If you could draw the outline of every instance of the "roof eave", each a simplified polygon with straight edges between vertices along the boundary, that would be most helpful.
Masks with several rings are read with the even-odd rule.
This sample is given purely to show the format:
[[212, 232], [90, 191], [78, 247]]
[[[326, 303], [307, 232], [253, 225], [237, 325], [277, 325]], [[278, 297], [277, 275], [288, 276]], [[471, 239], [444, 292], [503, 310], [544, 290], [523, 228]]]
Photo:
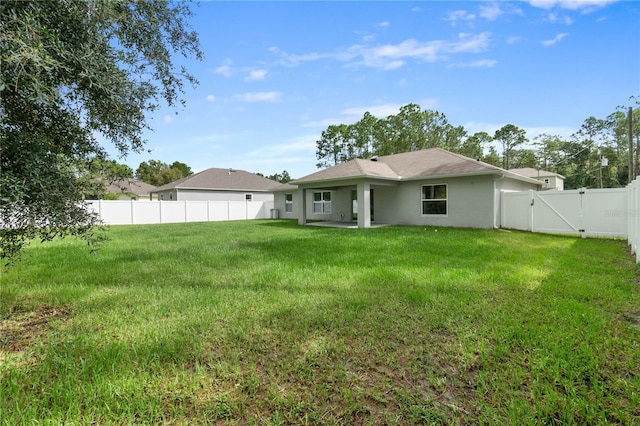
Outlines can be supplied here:
[[354, 181], [362, 179], [372, 179], [399, 182], [404, 182], [431, 179], [441, 179], [462, 177], [495, 175], [500, 176], [506, 176], [510, 178], [541, 186], [542, 182], [538, 180], [517, 174], [501, 170], [488, 170], [482, 171], [433, 175], [423, 175], [407, 177], [400, 177], [394, 178], [369, 175], [363, 175], [335, 178], [323, 179], [299, 182], [295, 181], [289, 183], [301, 186], [308, 186], [322, 184], [327, 184], [346, 181]]
[[349, 176], [330, 178], [321, 179], [304, 181], [296, 181], [296, 180], [289, 182], [289, 184], [301, 186], [332, 183], [346, 181], [354, 181], [364, 179], [371, 179], [398, 182], [403, 179], [400, 177], [386, 177], [374, 175], [369, 175], [363, 174], [361, 175]]

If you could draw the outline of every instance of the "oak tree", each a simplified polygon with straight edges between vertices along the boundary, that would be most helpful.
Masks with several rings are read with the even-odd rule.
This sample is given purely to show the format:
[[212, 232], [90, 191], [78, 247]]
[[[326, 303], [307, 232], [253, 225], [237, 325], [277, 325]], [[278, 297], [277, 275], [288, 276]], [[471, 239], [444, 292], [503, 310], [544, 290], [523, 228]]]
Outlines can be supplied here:
[[145, 114], [165, 103], [171, 107], [180, 104], [185, 83], [198, 83], [183, 67], [177, 70], [172, 57], [173, 52], [189, 57], [202, 58], [197, 35], [187, 23], [191, 14], [190, 3], [154, 0], [121, 1], [93, 0], [49, 0], [45, 1], [3, 0], [0, 4], [0, 43], [2, 52], [0, 90], [0, 165], [2, 169], [0, 176], [0, 256], [6, 260], [15, 259], [28, 242], [35, 238], [49, 240], [57, 236], [76, 235], [91, 239], [98, 221], [82, 205], [83, 181], [77, 179], [78, 164], [96, 158], [108, 158], [101, 140], [113, 144], [120, 155], [140, 151], [145, 143], [143, 135], [148, 126]]

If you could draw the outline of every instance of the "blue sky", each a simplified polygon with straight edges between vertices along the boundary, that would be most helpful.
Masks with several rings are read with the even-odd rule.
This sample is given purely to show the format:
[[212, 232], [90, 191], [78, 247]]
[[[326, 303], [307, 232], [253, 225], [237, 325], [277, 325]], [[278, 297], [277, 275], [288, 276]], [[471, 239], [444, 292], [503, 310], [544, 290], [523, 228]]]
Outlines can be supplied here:
[[400, 106], [411, 103], [444, 113], [451, 124], [464, 126], [470, 134], [479, 131], [493, 132], [509, 122], [525, 129], [530, 139], [543, 132], [569, 137], [590, 116], [604, 118], [620, 105], [632, 106], [629, 96], [640, 94], [640, 1], [537, 0], [533, 1], [482, 1], [352, 2], [330, 1], [304, 2], [204, 2], [194, 7], [193, 28], [199, 33], [205, 60], [198, 62], [175, 57], [176, 64], [185, 65], [201, 82], [196, 88], [187, 87], [186, 107], [176, 110], [162, 109], [150, 117], [154, 132], [147, 133], [147, 151], [118, 160], [136, 169], [140, 162], [155, 159], [169, 163], [180, 160], [198, 171], [211, 167], [240, 169], [269, 175], [287, 170], [294, 179], [316, 171], [315, 143], [330, 124], [357, 122], [366, 110], [381, 118], [398, 112]]

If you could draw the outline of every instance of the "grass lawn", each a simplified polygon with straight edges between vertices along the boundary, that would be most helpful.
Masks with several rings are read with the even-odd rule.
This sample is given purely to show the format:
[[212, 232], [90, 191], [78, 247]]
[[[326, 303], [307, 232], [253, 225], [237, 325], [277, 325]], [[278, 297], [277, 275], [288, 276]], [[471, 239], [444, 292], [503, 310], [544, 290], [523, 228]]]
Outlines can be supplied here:
[[640, 269], [629, 254], [625, 241], [590, 239], [502, 231], [413, 227], [391, 227], [361, 230], [302, 227], [286, 219], [238, 222], [112, 227], [109, 240], [95, 256], [78, 240], [70, 239], [29, 247], [22, 262], [2, 272], [0, 316], [0, 421], [4, 424], [419, 424], [640, 424]]

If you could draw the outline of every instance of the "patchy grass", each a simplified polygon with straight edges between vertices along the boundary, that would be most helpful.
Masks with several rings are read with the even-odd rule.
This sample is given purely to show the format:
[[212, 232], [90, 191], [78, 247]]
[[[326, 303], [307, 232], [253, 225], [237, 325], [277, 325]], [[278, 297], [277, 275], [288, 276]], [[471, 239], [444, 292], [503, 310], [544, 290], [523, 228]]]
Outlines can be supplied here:
[[640, 274], [623, 241], [584, 239], [503, 231], [409, 227], [391, 227], [362, 230], [301, 227], [289, 220], [113, 227], [110, 239], [96, 257], [80, 242], [68, 239], [30, 247], [24, 260], [2, 274], [0, 317], [0, 420], [5, 424], [358, 424], [600, 424], [605, 423], [640, 424]]

